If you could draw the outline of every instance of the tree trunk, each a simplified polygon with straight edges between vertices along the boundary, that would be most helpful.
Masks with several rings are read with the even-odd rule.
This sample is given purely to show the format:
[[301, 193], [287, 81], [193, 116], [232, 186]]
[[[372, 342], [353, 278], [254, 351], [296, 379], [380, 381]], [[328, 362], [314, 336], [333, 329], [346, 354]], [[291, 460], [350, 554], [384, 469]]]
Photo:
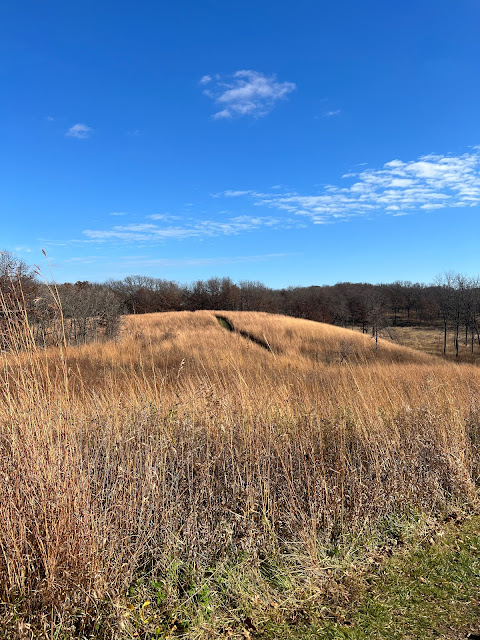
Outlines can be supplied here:
[[455, 331], [455, 344], [456, 358], [458, 358], [459, 354], [459, 325], [460, 323], [459, 312], [457, 312], [456, 322]]

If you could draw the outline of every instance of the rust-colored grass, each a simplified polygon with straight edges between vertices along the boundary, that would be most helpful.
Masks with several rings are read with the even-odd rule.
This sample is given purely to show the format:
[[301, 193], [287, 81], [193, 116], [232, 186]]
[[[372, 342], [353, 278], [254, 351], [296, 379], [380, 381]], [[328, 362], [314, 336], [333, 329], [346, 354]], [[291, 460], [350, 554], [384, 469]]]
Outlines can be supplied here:
[[[59, 628], [63, 637], [128, 637], [137, 632], [147, 637], [167, 637], [173, 629], [196, 638], [245, 636], [245, 619], [255, 616], [255, 628], [268, 618], [267, 603], [275, 603], [272, 612], [298, 610], [322, 599], [331, 571], [324, 552], [331, 544], [379, 527], [386, 519], [408, 512], [435, 513], [453, 506], [466, 509], [477, 501], [480, 371], [474, 366], [453, 364], [380, 340], [377, 350], [370, 337], [322, 324], [258, 313], [223, 313], [235, 328], [269, 343], [270, 351], [238, 333], [224, 330], [213, 311], [168, 313], [126, 317], [119, 341], [65, 349], [35, 350], [25, 326], [14, 328], [23, 348], [3, 353], [0, 364], [0, 617], [6, 637], [51, 637]], [[289, 566], [280, 583], [272, 567]], [[153, 591], [156, 601], [141, 607]]]

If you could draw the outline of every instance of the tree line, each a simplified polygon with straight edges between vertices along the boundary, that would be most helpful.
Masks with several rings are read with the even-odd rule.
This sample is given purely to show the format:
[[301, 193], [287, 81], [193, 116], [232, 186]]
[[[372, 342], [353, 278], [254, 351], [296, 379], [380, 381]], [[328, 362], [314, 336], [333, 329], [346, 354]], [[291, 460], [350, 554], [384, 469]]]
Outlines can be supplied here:
[[43, 282], [37, 269], [31, 267], [8, 251], [1, 251], [0, 256], [0, 350], [11, 346], [12, 339], [17, 340], [19, 336], [40, 346], [56, 345], [64, 343], [77, 345], [102, 338], [111, 339], [117, 335], [124, 306], [118, 296], [105, 284], [85, 282], [68, 283], [57, 285]]
[[235, 283], [228, 277], [215, 277], [183, 284], [171, 280], [137, 275], [101, 283], [82, 281], [54, 285], [42, 283], [37, 271], [5, 250], [0, 255], [0, 336], [9, 318], [25, 315], [30, 322], [36, 342], [48, 344], [60, 340], [60, 332], [71, 345], [116, 336], [122, 314], [138, 314], [187, 310], [261, 311], [281, 314], [359, 329], [365, 333], [369, 332], [377, 339], [380, 330], [393, 326], [432, 326], [443, 332], [443, 352], [447, 353], [450, 335], [457, 357], [461, 341], [474, 352], [475, 347], [480, 348], [480, 279], [451, 272], [440, 276], [431, 284], [402, 281], [386, 284], [340, 282], [334, 285], [314, 285], [272, 289], [257, 281], [242, 281]]

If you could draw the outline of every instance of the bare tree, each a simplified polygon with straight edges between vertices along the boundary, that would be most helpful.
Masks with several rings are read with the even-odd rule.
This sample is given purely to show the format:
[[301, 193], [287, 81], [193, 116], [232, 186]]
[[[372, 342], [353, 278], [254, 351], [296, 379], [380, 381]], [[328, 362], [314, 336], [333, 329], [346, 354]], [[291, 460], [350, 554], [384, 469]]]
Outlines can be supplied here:
[[380, 289], [376, 288], [369, 288], [366, 293], [366, 300], [367, 316], [372, 327], [372, 336], [375, 340], [375, 350], [378, 350], [378, 337], [379, 329], [383, 328], [386, 308], [386, 300], [384, 295]]
[[79, 281], [73, 285], [65, 284], [58, 287], [64, 317], [67, 321], [67, 336], [68, 342], [77, 344], [84, 343], [92, 340], [97, 341], [100, 337], [111, 338], [115, 337], [119, 327], [121, 308], [121, 303], [116, 295], [106, 286]]
[[9, 251], [5, 250], [0, 252], [0, 295], [8, 307], [25, 308], [25, 305], [29, 307], [34, 299], [38, 288], [38, 282], [35, 271], [22, 260]]

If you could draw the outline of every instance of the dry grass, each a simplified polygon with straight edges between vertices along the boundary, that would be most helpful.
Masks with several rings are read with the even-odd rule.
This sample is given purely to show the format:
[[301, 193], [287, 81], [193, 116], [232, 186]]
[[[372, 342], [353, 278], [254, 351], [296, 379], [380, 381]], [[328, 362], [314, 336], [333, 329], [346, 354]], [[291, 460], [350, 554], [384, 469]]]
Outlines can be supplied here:
[[[383, 338], [396, 344], [418, 350], [434, 356], [444, 358], [443, 350], [444, 342], [444, 336], [442, 327], [426, 327], [419, 326], [415, 327], [392, 327], [382, 330], [381, 334]], [[476, 336], [472, 354], [471, 339], [471, 335], [467, 336], [467, 340], [465, 344], [465, 334], [461, 330], [460, 335], [458, 361], [471, 364], [480, 364], [480, 351]], [[447, 337], [447, 348], [446, 359], [452, 361], [456, 361], [453, 331], [450, 330]]]
[[431, 359], [420, 351], [402, 348], [388, 340], [383, 342], [380, 349], [376, 348], [374, 339], [369, 335], [343, 329], [337, 326], [283, 316], [261, 313], [227, 312], [223, 314], [238, 331], [244, 331], [267, 343], [275, 354], [285, 356], [290, 361], [298, 362], [300, 356], [304, 358], [309, 366], [313, 364], [365, 364], [373, 362], [389, 364], [398, 363], [412, 363], [421, 364], [432, 363]]
[[[320, 602], [331, 574], [325, 550], [350, 536], [358, 538], [391, 517], [409, 511], [432, 513], [453, 504], [463, 508], [477, 501], [480, 372], [475, 366], [449, 364], [381, 340], [377, 352], [370, 338], [331, 326], [257, 313], [226, 313], [234, 327], [267, 341], [272, 351], [221, 327], [212, 311], [156, 314], [126, 318], [120, 341], [64, 349], [35, 350], [25, 326], [10, 327], [22, 346], [0, 356], [0, 576], [1, 620], [5, 637], [51, 637], [59, 628], [63, 637], [130, 637], [138, 629], [147, 637], [168, 637], [174, 627], [194, 638], [245, 637], [245, 620], [255, 615], [255, 624]], [[140, 605], [153, 591], [156, 603], [151, 615]]]

